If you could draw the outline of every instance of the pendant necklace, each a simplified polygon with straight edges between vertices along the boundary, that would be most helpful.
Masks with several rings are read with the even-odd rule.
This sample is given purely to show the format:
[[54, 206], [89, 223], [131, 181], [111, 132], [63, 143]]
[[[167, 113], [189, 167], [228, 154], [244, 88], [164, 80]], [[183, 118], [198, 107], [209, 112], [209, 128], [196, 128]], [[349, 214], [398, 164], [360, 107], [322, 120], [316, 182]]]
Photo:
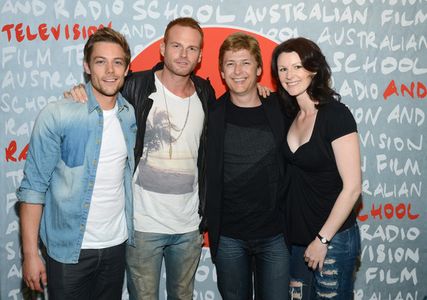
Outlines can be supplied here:
[[[170, 118], [167, 102], [164, 84], [161, 82], [162, 89], [165, 105], [167, 116], [169, 132], [169, 158], [172, 159], [172, 152], [173, 154], [172, 145], [173, 143], [178, 141], [178, 140], [182, 135], [187, 123], [189, 115], [191, 98], [191, 94], [187, 99], [188, 103], [186, 116], [185, 119], [184, 123], [181, 129], [178, 130], [172, 127], [172, 124]], [[178, 132], [178, 136], [174, 139], [172, 139], [172, 129]]]

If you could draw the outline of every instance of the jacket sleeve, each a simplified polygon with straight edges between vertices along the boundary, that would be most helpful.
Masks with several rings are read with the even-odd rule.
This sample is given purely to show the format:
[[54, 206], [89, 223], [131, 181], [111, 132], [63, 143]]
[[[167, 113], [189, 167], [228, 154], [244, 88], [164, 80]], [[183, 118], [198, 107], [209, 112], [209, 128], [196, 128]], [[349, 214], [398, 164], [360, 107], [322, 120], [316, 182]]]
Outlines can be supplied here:
[[208, 92], [207, 90], [208, 98], [208, 107], [215, 103], [216, 101], [216, 96], [215, 91], [210, 82], [208, 78], [207, 80], [207, 86]]
[[53, 172], [60, 158], [60, 151], [61, 139], [60, 130], [56, 117], [59, 113], [54, 105], [48, 105], [39, 115], [35, 123], [31, 138], [24, 169], [24, 176], [20, 186], [17, 191], [17, 197], [19, 201], [38, 204], [44, 204], [45, 200], [45, 195], [50, 183]]
[[135, 107], [136, 99], [135, 94], [135, 90], [137, 87], [136, 83], [137, 81], [137, 73], [131, 73], [126, 77], [124, 85], [121, 92], [123, 97], [133, 106]]

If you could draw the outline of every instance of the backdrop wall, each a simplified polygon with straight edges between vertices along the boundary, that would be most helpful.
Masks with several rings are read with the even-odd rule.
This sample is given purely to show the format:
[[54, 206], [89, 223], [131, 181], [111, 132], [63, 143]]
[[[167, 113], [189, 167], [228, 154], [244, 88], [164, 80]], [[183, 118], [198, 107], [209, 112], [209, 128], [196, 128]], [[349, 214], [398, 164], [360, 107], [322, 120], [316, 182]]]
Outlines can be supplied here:
[[[241, 1], [207, 0], [135, 1], [111, 0], [101, 1], [41, 0], [15, 1], [1, 0], [0, 5], [0, 86], [0, 145], [1, 151], [0, 182], [0, 299], [16, 299], [29, 298], [22, 282], [18, 216], [14, 208], [16, 201], [15, 190], [19, 185], [30, 135], [36, 115], [47, 103], [60, 99], [63, 91], [83, 81], [82, 70], [83, 47], [88, 35], [101, 25], [110, 26], [123, 33], [131, 45], [135, 71], [150, 66], [160, 58], [155, 43], [162, 37], [166, 23], [179, 16], [191, 16], [198, 19], [210, 37], [206, 39], [204, 60], [198, 74], [210, 77], [219, 95], [225, 90], [218, 78], [217, 63], [217, 51], [225, 33], [240, 30], [247, 31], [259, 38], [262, 44], [265, 65], [263, 83], [270, 86], [269, 68], [271, 49], [276, 44], [291, 37], [304, 36], [312, 39], [323, 49], [334, 74], [334, 86], [343, 97], [342, 101], [350, 107], [358, 124], [361, 144], [363, 179], [363, 199], [358, 218], [362, 237], [361, 263], [356, 276], [355, 299], [388, 300], [427, 300], [427, 207], [425, 174], [427, 170], [426, 142], [424, 136], [426, 131], [427, 63], [427, 0], [288, 0]], [[205, 247], [196, 277], [195, 299], [220, 299], [216, 286], [216, 275], [208, 251]]]

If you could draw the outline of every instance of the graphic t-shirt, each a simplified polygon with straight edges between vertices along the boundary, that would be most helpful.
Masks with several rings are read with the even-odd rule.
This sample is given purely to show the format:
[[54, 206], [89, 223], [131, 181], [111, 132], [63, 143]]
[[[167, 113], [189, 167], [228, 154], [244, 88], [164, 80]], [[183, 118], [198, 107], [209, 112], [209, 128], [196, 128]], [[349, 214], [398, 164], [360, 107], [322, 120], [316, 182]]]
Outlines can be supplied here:
[[153, 105], [149, 113], [146, 123], [143, 154], [134, 175], [134, 187], [135, 229], [139, 231], [171, 234], [189, 232], [197, 229], [201, 219], [198, 214], [199, 199], [198, 192], [198, 177], [197, 160], [200, 138], [203, 126], [204, 114], [201, 103], [196, 93], [187, 98], [181, 98], [168, 91], [156, 76], [155, 81], [157, 91], [150, 95]]

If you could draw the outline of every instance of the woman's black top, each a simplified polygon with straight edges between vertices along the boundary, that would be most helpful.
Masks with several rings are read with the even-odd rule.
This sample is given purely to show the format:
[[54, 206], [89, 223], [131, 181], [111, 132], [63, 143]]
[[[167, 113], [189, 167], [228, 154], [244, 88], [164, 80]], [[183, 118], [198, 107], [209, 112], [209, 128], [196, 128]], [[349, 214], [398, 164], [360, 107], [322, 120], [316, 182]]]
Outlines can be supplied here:
[[[289, 164], [286, 176], [287, 187], [287, 221], [291, 244], [308, 245], [316, 236], [326, 221], [343, 186], [342, 180], [338, 171], [332, 147], [332, 142], [341, 137], [357, 131], [356, 123], [349, 109], [343, 103], [332, 101], [319, 108], [311, 137], [308, 142], [300, 146], [294, 153], [290, 149], [286, 139], [284, 143], [284, 154]], [[356, 217], [353, 211], [338, 231], [346, 230], [355, 223]]]

